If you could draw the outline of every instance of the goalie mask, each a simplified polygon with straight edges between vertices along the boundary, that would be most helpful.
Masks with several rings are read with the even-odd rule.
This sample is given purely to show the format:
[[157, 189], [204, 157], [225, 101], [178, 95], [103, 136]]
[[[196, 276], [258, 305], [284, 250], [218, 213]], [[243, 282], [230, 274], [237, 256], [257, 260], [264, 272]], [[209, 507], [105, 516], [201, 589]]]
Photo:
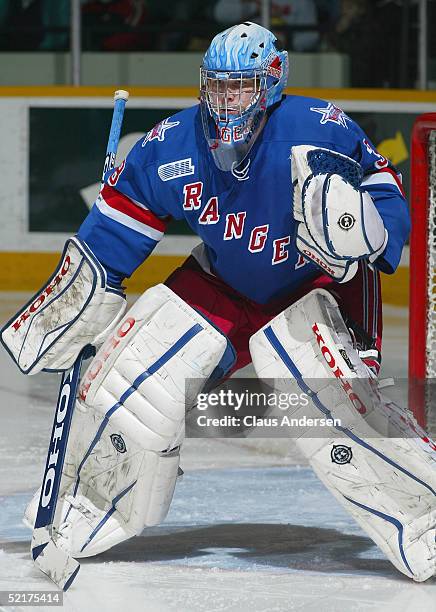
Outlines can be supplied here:
[[219, 170], [228, 171], [239, 165], [247, 156], [262, 128], [264, 118], [267, 108], [281, 99], [282, 92], [288, 77], [288, 53], [278, 49], [276, 37], [268, 30], [254, 23], [246, 22], [228, 29], [214, 37], [204, 57], [200, 72], [200, 99], [201, 113], [204, 132], [209, 148]]

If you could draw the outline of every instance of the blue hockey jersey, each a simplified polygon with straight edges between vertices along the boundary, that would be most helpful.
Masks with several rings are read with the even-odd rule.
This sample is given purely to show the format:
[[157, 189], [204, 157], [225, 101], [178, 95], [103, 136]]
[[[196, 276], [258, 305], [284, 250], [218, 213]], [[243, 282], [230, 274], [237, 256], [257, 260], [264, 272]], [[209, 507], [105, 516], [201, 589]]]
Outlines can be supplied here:
[[273, 110], [247, 158], [233, 172], [223, 172], [216, 167], [203, 136], [199, 105], [184, 110], [161, 122], [137, 142], [121, 165], [106, 175], [104, 186], [95, 204], [77, 233], [90, 247], [112, 276], [127, 277], [144, 261], [164, 234], [166, 225], [172, 219], [184, 219], [203, 242], [210, 270], [238, 292], [259, 303], [264, 304], [291, 292], [304, 282], [322, 273], [314, 264], [306, 262], [295, 248], [295, 224], [292, 213], [293, 194], [290, 155], [291, 146], [302, 144], [318, 145], [347, 155], [360, 163], [364, 172], [362, 188], [370, 193], [389, 233], [387, 247], [375, 264], [383, 271], [392, 274], [398, 265], [403, 247], [409, 232], [409, 214], [399, 178], [386, 159], [379, 154], [359, 126], [336, 106], [323, 100], [297, 96], [285, 96]]

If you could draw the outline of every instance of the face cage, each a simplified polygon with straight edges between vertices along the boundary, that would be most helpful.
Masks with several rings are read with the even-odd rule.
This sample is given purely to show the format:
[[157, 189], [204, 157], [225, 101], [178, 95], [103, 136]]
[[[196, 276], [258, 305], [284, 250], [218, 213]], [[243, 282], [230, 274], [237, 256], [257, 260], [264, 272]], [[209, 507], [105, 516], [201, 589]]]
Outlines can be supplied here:
[[[262, 98], [266, 98], [267, 88], [267, 71], [262, 69], [255, 70], [231, 72], [208, 70], [201, 67], [200, 76], [200, 91], [201, 99], [206, 105], [210, 115], [221, 126], [236, 122], [240, 122], [250, 111], [256, 107]], [[253, 91], [244, 105], [243, 100], [246, 96], [245, 84], [247, 80], [253, 81]], [[240, 102], [229, 106], [228, 99], [228, 91], [231, 84], [232, 95]]]

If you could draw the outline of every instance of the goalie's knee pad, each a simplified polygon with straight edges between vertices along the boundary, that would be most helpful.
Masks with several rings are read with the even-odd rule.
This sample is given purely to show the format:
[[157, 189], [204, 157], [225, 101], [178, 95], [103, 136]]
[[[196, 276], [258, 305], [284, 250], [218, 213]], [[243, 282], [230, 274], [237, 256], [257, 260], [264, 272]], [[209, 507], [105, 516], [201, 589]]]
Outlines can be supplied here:
[[65, 467], [65, 478], [70, 479], [64, 494], [57, 535], [58, 545], [67, 549], [75, 557], [94, 555], [142, 531], [144, 527], [159, 524], [165, 517], [171, 501], [178, 472], [179, 448], [184, 436], [185, 409], [191, 407], [206, 381], [227, 354], [228, 343], [225, 337], [165, 285], [157, 285], [141, 296], [125, 317], [114, 334], [106, 341], [86, 371], [79, 390], [79, 398], [73, 420]]
[[315, 437], [308, 426], [300, 431], [297, 443], [322, 481], [401, 572], [420, 582], [436, 574], [436, 446], [418, 427], [410, 413], [382, 397], [355, 349], [334, 297], [324, 290], [316, 290], [295, 303], [256, 333], [250, 340], [250, 349], [257, 374], [263, 379], [275, 379], [275, 385], [281, 389], [286, 388], [282, 380], [292, 378], [312, 400], [307, 408], [303, 405], [297, 408], [292, 416], [303, 416], [337, 419], [340, 424], [328, 425]]

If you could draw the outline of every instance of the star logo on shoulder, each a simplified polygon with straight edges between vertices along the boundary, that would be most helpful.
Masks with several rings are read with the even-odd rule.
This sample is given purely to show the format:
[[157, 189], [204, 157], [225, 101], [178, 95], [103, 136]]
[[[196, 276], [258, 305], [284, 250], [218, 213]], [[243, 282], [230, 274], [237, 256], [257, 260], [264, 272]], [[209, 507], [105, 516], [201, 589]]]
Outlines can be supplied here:
[[311, 107], [310, 110], [314, 112], [318, 113], [322, 115], [320, 122], [323, 125], [328, 122], [332, 122], [342, 126], [347, 129], [348, 129], [347, 121], [351, 121], [349, 117], [338, 107], [331, 103], [328, 103], [327, 107], [321, 108]]
[[167, 130], [175, 127], [181, 123], [179, 121], [171, 122], [168, 118], [160, 122], [147, 133], [142, 144], [142, 148], [149, 142], [156, 139], [161, 142], [163, 142], [165, 138], [165, 134]]

